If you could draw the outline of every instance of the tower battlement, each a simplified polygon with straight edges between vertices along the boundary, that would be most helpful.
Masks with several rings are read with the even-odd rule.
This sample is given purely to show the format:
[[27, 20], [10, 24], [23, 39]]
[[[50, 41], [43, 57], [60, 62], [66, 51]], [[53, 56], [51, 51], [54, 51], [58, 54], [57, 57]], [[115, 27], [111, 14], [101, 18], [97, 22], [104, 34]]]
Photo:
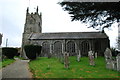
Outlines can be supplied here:
[[29, 13], [29, 8], [27, 8], [26, 13], [26, 18], [24, 26], [24, 29], [22, 41], [22, 51], [23, 55], [21, 56], [25, 57], [25, 53], [23, 49], [24, 46], [30, 44], [29, 37], [32, 35], [30, 34], [37, 33], [42, 33], [42, 17], [41, 12], [39, 15], [38, 10], [39, 10], [37, 5], [36, 12], [34, 13]]
[[41, 12], [39, 15], [38, 10], [38, 6], [35, 13], [29, 13], [29, 8], [27, 8], [26, 13], [26, 18], [24, 30], [24, 33], [30, 33], [28, 34], [33, 33], [41, 33], [42, 31], [42, 17]]

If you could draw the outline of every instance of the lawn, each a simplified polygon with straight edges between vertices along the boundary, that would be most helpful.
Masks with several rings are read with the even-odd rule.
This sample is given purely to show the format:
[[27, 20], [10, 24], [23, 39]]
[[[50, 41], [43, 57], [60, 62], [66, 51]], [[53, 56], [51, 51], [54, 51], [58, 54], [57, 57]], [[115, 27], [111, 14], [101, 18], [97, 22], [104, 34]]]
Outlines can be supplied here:
[[96, 66], [91, 66], [89, 65], [89, 61], [87, 57], [82, 57], [80, 62], [78, 62], [76, 61], [76, 57], [72, 57], [68, 58], [70, 59], [70, 67], [69, 69], [65, 69], [64, 66], [65, 65], [61, 63], [55, 58], [51, 58], [49, 59], [45, 57], [41, 57], [37, 58], [37, 59], [30, 62], [29, 61], [29, 66], [34, 78], [120, 78], [120, 74], [116, 71], [106, 69], [105, 66], [105, 62], [103, 57], [100, 57], [96, 59], [95, 58]]
[[0, 68], [6, 67], [8, 65], [14, 62], [16, 60], [12, 59], [5, 59], [1, 62], [0, 63]]

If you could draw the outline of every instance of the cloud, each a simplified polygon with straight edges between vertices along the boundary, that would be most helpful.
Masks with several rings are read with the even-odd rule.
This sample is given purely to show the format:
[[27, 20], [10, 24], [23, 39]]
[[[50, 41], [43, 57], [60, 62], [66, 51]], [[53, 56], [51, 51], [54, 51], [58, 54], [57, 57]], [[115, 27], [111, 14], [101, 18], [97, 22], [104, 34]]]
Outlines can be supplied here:
[[[1, 33], [3, 33], [3, 41], [2, 46], [5, 46], [6, 44], [6, 40], [8, 37], [9, 43], [8, 41], [9, 46], [21, 46], [22, 32], [24, 27], [25, 17], [26, 6], [25, 2], [24, 4], [25, 0], [1, 0], [0, 3], [0, 5], [1, 9], [0, 9], [2, 13], [1, 12], [0, 19], [1, 24], [0, 22], [0, 24], [2, 28]], [[19, 38], [19, 39], [17, 38], [18, 36]]]

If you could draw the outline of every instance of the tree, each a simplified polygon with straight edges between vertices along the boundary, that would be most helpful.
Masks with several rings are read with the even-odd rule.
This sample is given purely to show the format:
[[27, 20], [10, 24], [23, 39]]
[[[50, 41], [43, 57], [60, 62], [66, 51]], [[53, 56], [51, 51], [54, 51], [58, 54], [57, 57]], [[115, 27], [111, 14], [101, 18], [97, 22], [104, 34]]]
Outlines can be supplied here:
[[32, 60], [36, 59], [36, 56], [37, 58], [40, 54], [41, 50], [42, 47], [38, 45], [26, 45], [24, 46], [25, 52], [27, 57]]
[[89, 23], [90, 25], [90, 27], [92, 27], [96, 29], [99, 29], [99, 31], [101, 27], [103, 31], [105, 27], [106, 28], [111, 27], [111, 25], [115, 22], [119, 22], [120, 20], [120, 2], [66, 2], [62, 1], [64, 2], [59, 2], [59, 3], [63, 8], [65, 11], [69, 11], [68, 12], [71, 16], [71, 20], [74, 21], [78, 20], [83, 22], [84, 23]]
[[18, 50], [16, 48], [4, 47], [2, 49], [2, 54], [8, 58], [11, 59], [15, 58], [13, 57], [17, 55], [16, 54], [18, 53]]

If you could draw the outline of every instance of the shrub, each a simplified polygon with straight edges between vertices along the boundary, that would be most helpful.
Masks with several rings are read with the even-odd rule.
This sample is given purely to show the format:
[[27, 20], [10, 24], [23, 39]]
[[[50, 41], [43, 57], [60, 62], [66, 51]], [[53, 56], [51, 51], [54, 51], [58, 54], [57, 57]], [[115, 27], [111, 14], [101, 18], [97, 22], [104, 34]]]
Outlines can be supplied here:
[[14, 57], [18, 52], [18, 50], [16, 48], [4, 47], [2, 49], [2, 54], [6, 56], [7, 58], [11, 59], [15, 58]]
[[117, 56], [118, 52], [116, 49], [117, 48], [111, 48], [112, 54], [112, 56]]
[[15, 56], [19, 56], [18, 57], [20, 56], [20, 52], [21, 48], [15, 48], [19, 51], [18, 52]]
[[20, 53], [18, 53], [14, 56], [20, 56]]
[[38, 55], [39, 57], [41, 50], [41, 46], [37, 45], [25, 45], [24, 48], [26, 55], [28, 58], [34, 60], [32, 59], [36, 59], [36, 55]]

